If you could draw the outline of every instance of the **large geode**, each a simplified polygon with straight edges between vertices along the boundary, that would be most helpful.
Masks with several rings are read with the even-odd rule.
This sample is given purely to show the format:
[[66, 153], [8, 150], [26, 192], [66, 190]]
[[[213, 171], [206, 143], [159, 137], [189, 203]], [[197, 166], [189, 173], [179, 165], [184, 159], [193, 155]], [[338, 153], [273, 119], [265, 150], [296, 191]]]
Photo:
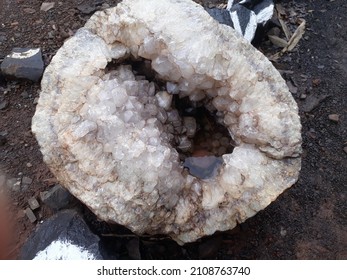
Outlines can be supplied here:
[[[228, 26], [220, 25], [208, 15], [201, 6], [189, 0], [125, 0], [116, 7], [98, 12], [59, 50], [46, 70], [42, 80], [42, 89], [32, 125], [32, 129], [37, 138], [46, 163], [60, 182], [82, 201], [102, 220], [122, 224], [137, 233], [166, 234], [182, 244], [219, 231], [231, 229], [267, 206], [281, 193], [296, 182], [300, 170], [301, 128], [297, 106], [280, 75], [268, 60]], [[182, 97], [187, 96], [194, 101], [206, 102], [214, 107], [236, 144], [233, 153], [222, 155], [222, 165], [215, 176], [204, 179], [194, 177], [185, 171], [177, 151], [171, 142], [174, 132], [166, 130], [168, 119], [166, 115], [171, 110], [158, 94], [162, 89], [153, 83], [135, 76], [131, 67], [123, 64], [127, 61], [140, 58], [150, 61], [157, 77]], [[110, 70], [108, 65], [112, 61], [123, 65]]]

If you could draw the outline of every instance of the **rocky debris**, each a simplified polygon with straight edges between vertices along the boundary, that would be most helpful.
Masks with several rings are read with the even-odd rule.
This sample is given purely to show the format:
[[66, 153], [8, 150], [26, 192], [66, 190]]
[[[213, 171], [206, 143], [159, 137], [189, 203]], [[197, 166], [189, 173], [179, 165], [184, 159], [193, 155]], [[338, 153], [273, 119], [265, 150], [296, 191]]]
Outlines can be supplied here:
[[6, 184], [10, 191], [15, 192], [25, 191], [31, 185], [32, 181], [32, 179], [28, 177], [24, 176], [22, 177], [23, 174], [21, 173], [20, 172], [19, 177], [15, 178], [9, 178], [6, 183]]
[[292, 81], [289, 80], [286, 82], [289, 89], [292, 94], [296, 94], [298, 92], [298, 88], [296, 87]]
[[41, 50], [40, 48], [30, 49], [32, 48], [14, 48], [10, 54], [6, 56], [1, 64], [1, 70], [4, 75], [14, 78], [22, 79], [26, 79], [37, 82], [41, 79], [43, 73], [44, 67]]
[[87, 225], [79, 214], [79, 213], [74, 210], [65, 210], [58, 213], [42, 223], [38, 225], [36, 229], [28, 239], [22, 248], [20, 259], [27, 260], [37, 259], [56, 260], [102, 259], [101, 252], [99, 246], [99, 237], [92, 233]]
[[30, 221], [31, 223], [35, 223], [37, 219], [33, 211], [28, 207], [29, 208], [27, 208], [24, 210], [25, 214]]
[[100, 8], [100, 6], [102, 6], [104, 2], [103, 0], [99, 0], [97, 1], [93, 1], [93, 3], [91, 4], [87, 3], [83, 3], [78, 5], [77, 8], [82, 14], [89, 15], [91, 14]]
[[343, 149], [343, 150], [347, 155], [347, 147], [346, 145]]
[[10, 191], [15, 192], [19, 192], [21, 189], [21, 179], [19, 178], [9, 178], [8, 180], [7, 178], [6, 184]]
[[35, 210], [39, 208], [40, 207], [39, 203], [35, 197], [31, 197], [28, 201], [28, 204], [31, 210]]
[[41, 4], [40, 11], [48, 12], [46, 11], [48, 11], [52, 9], [53, 7], [54, 9], [55, 3], [56, 2], [44, 2]]
[[[32, 122], [32, 130], [38, 141], [45, 161], [52, 172], [67, 189], [89, 207], [100, 219], [124, 225], [137, 234], [167, 234], [180, 244], [194, 241], [203, 236], [233, 228], [266, 207], [284, 191], [296, 182], [301, 165], [301, 127], [297, 106], [281, 76], [269, 60], [232, 30], [212, 19], [203, 8], [189, 0], [174, 1], [170, 0], [124, 0], [117, 7], [94, 14], [84, 27], [68, 40], [52, 59], [42, 80], [42, 91]], [[190, 175], [183, 167], [178, 150], [171, 141], [180, 137], [183, 116], [172, 106], [167, 110], [159, 105], [156, 95], [168, 81], [178, 89], [177, 98], [186, 98], [193, 104], [199, 103], [208, 112], [212, 112], [232, 137], [236, 146], [232, 153], [222, 155], [223, 163], [215, 176], [206, 180]], [[123, 60], [129, 53], [138, 58], [137, 63], [150, 60], [159, 82], [137, 79], [132, 67], [126, 64], [108, 66], [108, 62]], [[165, 110], [168, 119], [159, 117]], [[163, 9], [167, 14], [166, 18], [161, 17]]]
[[334, 122], [338, 123], [340, 118], [340, 115], [336, 114], [329, 114], [328, 116], [329, 120], [330, 120]]
[[40, 200], [45, 204], [51, 208], [51, 209], [56, 211], [62, 209], [67, 208], [70, 206], [72, 206], [75, 201], [75, 198], [71, 195], [69, 191], [60, 185], [58, 184], [48, 191], [42, 192], [40, 192]]
[[24, 176], [21, 181], [21, 188], [22, 190], [26, 190], [32, 183], [33, 180], [30, 178], [26, 176]]
[[307, 113], [311, 112], [313, 110], [318, 107], [320, 103], [324, 101], [325, 99], [329, 97], [329, 95], [325, 94], [312, 94], [303, 99], [305, 100], [303, 105], [302, 106], [302, 110]]

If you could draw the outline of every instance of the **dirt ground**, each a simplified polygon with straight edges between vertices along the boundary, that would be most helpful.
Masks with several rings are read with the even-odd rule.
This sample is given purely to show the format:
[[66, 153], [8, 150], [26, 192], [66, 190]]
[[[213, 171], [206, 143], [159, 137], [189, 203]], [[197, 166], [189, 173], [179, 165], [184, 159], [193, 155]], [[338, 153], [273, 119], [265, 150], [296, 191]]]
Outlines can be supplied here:
[[[233, 230], [215, 235], [181, 247], [166, 238], [137, 237], [120, 227], [112, 227], [96, 221], [88, 211], [84, 210], [85, 215], [93, 230], [102, 236], [102, 243], [111, 253], [111, 258], [175, 259], [347, 259], [347, 95], [347, 2], [343, 0], [294, 0], [290, 1], [279, 1], [285, 12], [284, 20], [293, 31], [302, 19], [306, 19], [306, 32], [295, 49], [274, 61], [274, 65], [280, 70], [300, 108], [303, 141], [302, 170], [298, 182], [268, 207]], [[9, 179], [20, 180], [24, 178], [32, 180], [28, 187], [18, 192], [11, 192], [8, 214], [15, 223], [14, 238], [7, 258], [17, 258], [20, 247], [35, 227], [23, 213], [29, 197], [38, 197], [39, 192], [50, 188], [56, 181], [44, 164], [36, 141], [31, 133], [31, 122], [40, 88], [39, 83], [20, 81], [6, 81], [0, 76], [0, 105], [4, 107], [0, 111], [0, 168]], [[64, 40], [80, 28], [96, 9], [114, 5], [120, 1], [87, 0], [55, 1], [55, 7], [46, 12], [39, 11], [43, 1], [31, 0], [0, 0], [0, 63], [13, 47], [41, 47], [46, 66]], [[279, 51], [265, 36], [258, 48], [269, 57]], [[36, 213], [40, 220], [46, 218], [53, 213], [43, 206]], [[196, 1], [210, 7], [223, 3], [223, 1]], [[280, 36], [285, 37], [282, 30]]]

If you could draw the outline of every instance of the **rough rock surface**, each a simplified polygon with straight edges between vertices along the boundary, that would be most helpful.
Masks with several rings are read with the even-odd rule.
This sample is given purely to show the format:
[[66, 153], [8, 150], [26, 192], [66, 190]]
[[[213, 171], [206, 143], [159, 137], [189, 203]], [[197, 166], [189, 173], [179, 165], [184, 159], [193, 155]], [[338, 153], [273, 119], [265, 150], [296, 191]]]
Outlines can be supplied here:
[[99, 237], [93, 234], [79, 214], [74, 210], [65, 210], [58, 213], [49, 219], [43, 222], [29, 238], [23, 246], [21, 254], [21, 259], [28, 260], [34, 259], [45, 260], [61, 260], [98, 259], [102, 259], [102, 257], [99, 246]]
[[[122, 224], [137, 233], [167, 234], [180, 243], [191, 242], [203, 236], [232, 228], [266, 207], [297, 180], [300, 167], [301, 139], [301, 127], [296, 104], [280, 75], [266, 58], [230, 28], [214, 21], [202, 7], [189, 0], [171, 1], [124, 1], [116, 7], [97, 13], [60, 49], [47, 68], [42, 81], [42, 90], [31, 128], [38, 139], [45, 161], [60, 182], [89, 207], [101, 219]], [[203, 180], [185, 173], [177, 151], [171, 144], [172, 135], [166, 128], [166, 118], [162, 117], [171, 110], [160, 106], [156, 97], [157, 88], [153, 83], [135, 76], [130, 66], [122, 65], [114, 70], [108, 70], [107, 65], [112, 59], [116, 61], [130, 56], [149, 60], [153, 69], [162, 81], [169, 81], [182, 97], [188, 95], [191, 101], [206, 100], [217, 109], [223, 123], [227, 128], [236, 145], [233, 152], [222, 157], [223, 163], [215, 177]]]

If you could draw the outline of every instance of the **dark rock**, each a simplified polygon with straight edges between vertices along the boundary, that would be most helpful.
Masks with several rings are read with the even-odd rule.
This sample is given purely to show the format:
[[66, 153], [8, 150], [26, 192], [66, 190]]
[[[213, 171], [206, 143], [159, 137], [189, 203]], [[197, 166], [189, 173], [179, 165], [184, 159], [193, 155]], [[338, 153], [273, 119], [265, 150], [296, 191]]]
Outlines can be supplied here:
[[34, 49], [28, 48], [14, 48], [11, 53], [5, 57], [1, 65], [1, 70], [4, 75], [11, 77], [22, 79], [27, 79], [33, 81], [39, 81], [41, 78], [43, 73], [44, 67], [41, 50], [38, 48]]
[[40, 198], [42, 202], [50, 207], [51, 209], [56, 211], [65, 208], [67, 208], [72, 205], [76, 200], [70, 193], [70, 192], [60, 185], [59, 184], [54, 186], [51, 190], [43, 192], [40, 193]]
[[[87, 251], [89, 257], [92, 255], [94, 259], [103, 259], [99, 247], [99, 237], [92, 233], [87, 225], [79, 214], [74, 210], [65, 210], [58, 213], [38, 226], [35, 231], [28, 239], [22, 248], [20, 256], [20, 259], [29, 260], [34, 259], [40, 251], [44, 250], [54, 242], [63, 242], [66, 244], [77, 246], [83, 251]], [[67, 259], [71, 258], [78, 259], [78, 255], [71, 256], [68, 252], [69, 247], [66, 246], [55, 252], [57, 254], [47, 254], [46, 259]]]
[[302, 110], [307, 113], [312, 111], [314, 109], [319, 106], [320, 103], [328, 97], [329, 97], [329, 95], [323, 94], [324, 95], [319, 95], [311, 94], [306, 98], [304, 103], [302, 107]]
[[84, 3], [79, 5], [78, 4], [77, 9], [83, 14], [88, 15], [94, 12], [98, 9], [97, 6], [92, 4], [93, 5], [86, 4]]
[[205, 8], [205, 9], [210, 15], [212, 17], [216, 20], [221, 24], [227, 25], [233, 27], [233, 23], [231, 19], [229, 11], [225, 9], [211, 8]]

